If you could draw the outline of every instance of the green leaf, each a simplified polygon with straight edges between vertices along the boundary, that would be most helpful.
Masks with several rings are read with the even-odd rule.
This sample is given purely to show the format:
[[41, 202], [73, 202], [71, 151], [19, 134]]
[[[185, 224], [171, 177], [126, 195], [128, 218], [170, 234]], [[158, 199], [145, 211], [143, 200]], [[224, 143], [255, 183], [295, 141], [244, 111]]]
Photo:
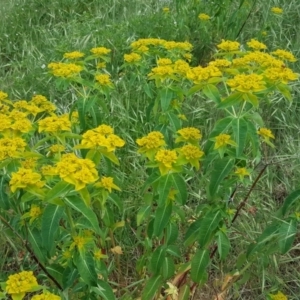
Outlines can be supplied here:
[[174, 244], [177, 239], [178, 235], [178, 226], [176, 222], [176, 224], [169, 222], [169, 223], [166, 228], [166, 239], [165, 243], [168, 245], [172, 244], [173, 242]]
[[209, 136], [209, 138], [211, 138], [215, 137], [224, 132], [228, 132], [226, 131], [229, 129], [234, 118], [230, 117], [227, 117], [217, 121], [215, 125], [213, 130], [212, 131]]
[[255, 95], [251, 93], [246, 93], [243, 95], [243, 99], [246, 101], [250, 103], [256, 108], [259, 106], [258, 97]]
[[174, 276], [175, 272], [175, 265], [173, 259], [169, 257], [165, 257], [163, 261], [162, 270], [162, 274], [165, 281], [173, 276]]
[[155, 213], [154, 226], [154, 230], [153, 234], [158, 237], [158, 235], [159, 237], [168, 223], [171, 216], [172, 210], [172, 203], [169, 203], [169, 204], [162, 207], [158, 207]]
[[98, 282], [97, 287], [91, 287], [91, 291], [95, 292], [96, 294], [101, 296], [103, 299], [108, 300], [114, 300], [116, 299], [112, 289], [109, 285], [109, 284], [105, 282], [102, 280], [98, 280]]
[[255, 243], [250, 244], [247, 251], [247, 257], [260, 251], [264, 246], [268, 244], [274, 247], [271, 243], [273, 241], [275, 241], [278, 236], [278, 223], [273, 222], [275, 223], [270, 224], [257, 239]]
[[165, 112], [167, 111], [173, 98], [174, 98], [174, 93], [171, 89], [167, 88], [164, 88], [159, 91], [159, 95], [161, 104], [162, 111]]
[[64, 271], [63, 273], [62, 280], [62, 285], [64, 289], [65, 290], [73, 285], [76, 279], [78, 279], [79, 274], [76, 268], [72, 264], [72, 268], [68, 266]]
[[69, 206], [83, 215], [89, 222], [92, 226], [96, 233], [101, 234], [101, 233], [98, 221], [96, 214], [91, 210], [93, 209], [88, 208], [81, 199], [75, 196], [72, 197], [64, 198], [64, 202]]
[[159, 273], [162, 267], [163, 262], [166, 255], [166, 247], [164, 246], [160, 246], [153, 252], [149, 265], [149, 271], [155, 275], [155, 274]]
[[5, 209], [3, 210], [8, 210], [10, 208], [10, 204], [8, 196], [6, 192], [8, 184], [9, 184], [9, 179], [7, 175], [2, 175], [0, 181], [0, 208]]
[[60, 181], [47, 193], [44, 200], [48, 202], [54, 200], [55, 198], [64, 197], [72, 190], [74, 189], [74, 186], [67, 183], [63, 181]]
[[184, 244], [185, 246], [189, 246], [197, 240], [199, 235], [201, 223], [202, 221], [203, 220], [199, 219], [197, 220], [191, 224], [186, 233], [184, 240]]
[[179, 300], [189, 300], [190, 298], [189, 299], [190, 295], [190, 287], [186, 284], [182, 286], [181, 286], [179, 290], [178, 299]]
[[187, 93], [187, 96], [190, 96], [201, 90], [203, 88], [203, 84], [198, 84], [200, 85], [196, 85], [191, 88], [190, 89]]
[[222, 101], [217, 107], [222, 109], [230, 107], [235, 105], [241, 102], [242, 101], [243, 93], [237, 92], [235, 93], [234, 93], [222, 100]]
[[300, 188], [299, 190], [293, 191], [285, 200], [282, 207], [282, 215], [284, 216], [291, 207], [300, 197]]
[[242, 118], [234, 118], [232, 122], [232, 126], [235, 138], [235, 142], [237, 143], [236, 151], [236, 155], [237, 157], [241, 156], [245, 147], [247, 137], [247, 133], [248, 127], [247, 122]]
[[48, 266], [46, 266], [47, 271], [60, 283], [62, 283], [63, 274], [65, 269], [61, 265], [57, 264], [52, 264]]
[[142, 206], [139, 210], [137, 214], [137, 226], [140, 226], [142, 222], [145, 218], [149, 217], [149, 216], [151, 212], [151, 206], [149, 205], [145, 206]]
[[217, 240], [218, 252], [221, 260], [224, 260], [227, 256], [229, 252], [231, 245], [230, 247], [230, 242], [227, 236], [224, 232], [220, 231], [217, 234]]
[[172, 129], [175, 131], [179, 130], [181, 127], [181, 123], [182, 123], [180, 119], [179, 120], [178, 116], [171, 112], [167, 112], [167, 115]]
[[62, 216], [64, 211], [64, 207], [48, 204], [45, 209], [42, 216], [41, 234], [44, 248], [49, 252], [50, 256], [51, 256], [55, 253], [52, 253], [54, 249], [55, 245], [54, 241], [55, 239], [55, 235], [59, 227], [59, 222]]
[[218, 89], [215, 85], [211, 84], [206, 84], [202, 91], [209, 99], [213, 100], [216, 104], [220, 104], [221, 103], [221, 99], [220, 94]]
[[288, 223], [286, 222], [282, 223], [282, 224], [279, 229], [279, 241], [280, 253], [283, 254], [287, 253], [291, 248], [295, 239], [295, 238], [297, 231], [297, 221], [295, 220], [290, 220], [290, 222]]
[[191, 264], [191, 277], [194, 282], [197, 283], [204, 284], [207, 279], [207, 274], [206, 269], [210, 262], [209, 254], [208, 250], [203, 250], [199, 249], [196, 253], [192, 259]]
[[169, 176], [171, 177], [173, 186], [178, 192], [177, 196], [178, 195], [180, 200], [179, 204], [181, 205], [185, 205], [188, 195], [185, 181], [181, 175], [177, 173], [173, 173]]
[[95, 267], [94, 261], [91, 253], [87, 251], [79, 251], [81, 252], [76, 252], [74, 256], [74, 264], [75, 264], [82, 279], [85, 283], [89, 285], [97, 283], [97, 279], [98, 277], [96, 272]]
[[282, 94], [285, 98], [291, 102], [292, 102], [293, 99], [291, 95], [289, 86], [285, 84], [281, 83], [276, 86], [278, 89]]
[[169, 173], [164, 176], [161, 176], [159, 180], [158, 190], [157, 191], [159, 195], [158, 204], [159, 207], [164, 206], [166, 205], [169, 193], [172, 187], [173, 183], [173, 178], [171, 174]]
[[181, 258], [182, 257], [180, 249], [177, 245], [169, 245], [168, 247], [167, 245], [166, 252], [169, 254], [178, 258]]
[[146, 193], [145, 192], [150, 186], [154, 185], [159, 182], [159, 181], [161, 177], [161, 176], [154, 172], [154, 173], [151, 174], [146, 180], [142, 188], [142, 193]]
[[214, 211], [210, 212], [202, 218], [201, 219], [201, 223], [198, 236], [199, 243], [201, 247], [205, 247], [214, 233], [214, 232], [218, 227], [221, 220], [222, 219], [221, 210], [217, 210], [219, 211]]
[[29, 229], [31, 228], [27, 227], [28, 231], [28, 240], [32, 248], [34, 253], [40, 262], [43, 263], [46, 261], [46, 257], [45, 256], [44, 251], [41, 244], [42, 239], [40, 231], [35, 228], [33, 229]]
[[215, 194], [216, 194], [220, 184], [223, 180], [232, 170], [234, 166], [234, 160], [229, 158], [225, 158], [227, 159], [216, 159], [213, 165], [213, 169], [210, 180], [209, 189], [209, 194], [212, 199]]
[[157, 276], [153, 276], [148, 280], [142, 293], [141, 300], [152, 300], [158, 291], [162, 284], [162, 276], [160, 275], [155, 275]]
[[257, 133], [257, 129], [255, 127], [251, 122], [247, 122], [248, 128], [248, 133], [251, 140], [252, 148], [254, 157], [255, 156], [260, 156], [259, 149], [259, 137]]

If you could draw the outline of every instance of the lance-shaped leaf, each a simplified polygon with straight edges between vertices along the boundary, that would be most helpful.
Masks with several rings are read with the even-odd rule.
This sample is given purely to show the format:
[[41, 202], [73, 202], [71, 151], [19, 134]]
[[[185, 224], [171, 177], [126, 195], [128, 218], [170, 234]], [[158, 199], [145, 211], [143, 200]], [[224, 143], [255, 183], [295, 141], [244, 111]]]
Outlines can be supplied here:
[[97, 283], [98, 277], [95, 268], [94, 260], [91, 253], [87, 251], [79, 251], [81, 252], [76, 252], [74, 256], [74, 264], [75, 264], [82, 279], [86, 284], [91, 285]]
[[173, 188], [179, 193], [177, 194], [180, 201], [179, 205], [184, 205], [186, 202], [188, 196], [187, 191], [186, 184], [183, 178], [180, 174], [176, 173], [173, 173], [169, 175], [172, 178]]
[[295, 239], [295, 238], [297, 231], [297, 221], [295, 220], [290, 220], [290, 222], [288, 223], [286, 222], [282, 223], [282, 224], [279, 229], [279, 245], [281, 254], [284, 254], [288, 252], [291, 248]]
[[103, 299], [108, 300], [114, 300], [116, 299], [112, 289], [109, 285], [108, 283], [107, 283], [102, 280], [98, 280], [98, 282], [97, 287], [92, 287], [91, 290], [92, 291], [96, 293], [96, 294], [101, 296]]
[[284, 216], [288, 211], [294, 203], [300, 199], [300, 189], [295, 191], [294, 191], [286, 198], [282, 207], [282, 215]]
[[157, 275], [152, 277], [148, 280], [142, 293], [141, 300], [152, 300], [158, 291], [162, 284], [162, 277], [161, 275]]
[[41, 231], [43, 244], [44, 248], [48, 251], [50, 255], [53, 255], [52, 251], [53, 251], [55, 243], [54, 244], [55, 235], [59, 227], [59, 222], [62, 216], [64, 211], [64, 207], [50, 204], [48, 204], [45, 209], [42, 216], [42, 220]]
[[245, 147], [247, 137], [247, 133], [248, 127], [247, 122], [242, 118], [235, 118], [237, 119], [233, 119], [232, 126], [235, 138], [235, 140], [237, 144], [236, 151], [236, 155], [237, 157], [241, 156]]
[[218, 252], [221, 260], [224, 260], [227, 256], [229, 252], [230, 248], [230, 242], [227, 236], [223, 231], [219, 231], [217, 234], [217, 240]]
[[208, 250], [205, 250], [199, 249], [196, 253], [192, 259], [191, 264], [191, 277], [194, 282], [198, 283], [203, 284], [206, 282], [207, 278], [207, 273], [206, 269], [210, 262], [209, 254]]
[[155, 213], [154, 222], [154, 235], [156, 236], [160, 236], [164, 229], [167, 225], [171, 216], [172, 210], [172, 202], [168, 203], [170, 204], [165, 205], [162, 207], [158, 207]]
[[154, 275], [159, 273], [162, 267], [163, 262], [166, 255], [166, 247], [164, 246], [160, 246], [153, 252], [149, 265], [149, 271], [154, 274]]
[[159, 206], [165, 206], [165, 205], [168, 201], [168, 196], [173, 184], [173, 179], [172, 175], [168, 173], [165, 176], [161, 176], [159, 180], [158, 191], [159, 196], [158, 203]]

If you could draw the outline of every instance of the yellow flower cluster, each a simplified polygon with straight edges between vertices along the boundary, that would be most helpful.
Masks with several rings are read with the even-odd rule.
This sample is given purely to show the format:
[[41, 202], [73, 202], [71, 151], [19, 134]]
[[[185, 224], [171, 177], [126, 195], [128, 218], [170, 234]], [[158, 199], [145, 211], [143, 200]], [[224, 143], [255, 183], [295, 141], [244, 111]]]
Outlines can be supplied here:
[[164, 13], [169, 13], [170, 10], [169, 7], [163, 7], [163, 9], [162, 9]]
[[142, 58], [140, 54], [133, 52], [129, 54], [125, 54], [124, 57], [125, 62], [131, 63], [135, 63], [140, 61]]
[[57, 153], [65, 151], [65, 146], [59, 144], [55, 144], [51, 146], [50, 145], [49, 150], [53, 153]]
[[205, 21], [210, 20], [210, 16], [206, 14], [202, 13], [201, 12], [198, 16], [198, 17], [200, 20]]
[[20, 168], [17, 172], [13, 173], [12, 174], [10, 182], [9, 182], [11, 190], [14, 193], [17, 189], [36, 188], [40, 188], [44, 186], [45, 182], [41, 181], [41, 175], [37, 173], [30, 169]]
[[269, 140], [270, 138], [274, 139], [275, 137], [271, 131], [270, 129], [264, 128], [260, 128], [257, 133], [263, 138]]
[[42, 211], [40, 207], [35, 205], [32, 205], [30, 210], [29, 213], [30, 217], [35, 219], [35, 218], [39, 217], [42, 213]]
[[222, 75], [222, 73], [217, 67], [210, 65], [206, 67], [197, 66], [199, 67], [197, 67], [191, 68], [187, 73], [186, 75], [187, 79], [191, 80], [194, 84], [199, 84], [208, 80], [211, 78], [216, 77], [221, 77]]
[[280, 291], [276, 294], [270, 294], [270, 298], [273, 300], [288, 300], [287, 296], [285, 295]]
[[275, 68], [270, 68], [266, 69], [264, 73], [263, 73], [265, 77], [275, 83], [281, 83], [281, 82], [286, 84], [291, 81], [297, 80], [298, 78], [298, 74], [294, 73], [290, 68], [282, 67], [273, 67]]
[[108, 74], [99, 74], [95, 76], [96, 81], [102, 86], [112, 87], [113, 85], [112, 80], [111, 82], [110, 75]]
[[244, 167], [239, 167], [241, 168], [237, 168], [235, 172], [235, 174], [239, 177], [240, 181], [241, 179], [242, 181], [245, 176], [249, 176], [250, 174], [248, 170]]
[[49, 64], [48, 65], [49, 70], [50, 68], [52, 74], [57, 77], [62, 77], [64, 78], [73, 77], [79, 74], [83, 69], [83, 67], [79, 65], [72, 63], [53, 62]]
[[264, 44], [254, 39], [252, 39], [248, 42], [247, 43], [248, 47], [253, 49], [256, 50], [262, 50], [267, 49], [267, 46]]
[[239, 43], [235, 41], [227, 41], [222, 39], [222, 42], [216, 46], [221, 50], [226, 52], [230, 52], [239, 50], [240, 46], [240, 43]]
[[37, 160], [37, 158], [35, 157], [30, 157], [32, 158], [25, 159], [25, 160], [21, 162], [21, 166], [26, 169], [32, 169], [36, 166]]
[[56, 164], [55, 169], [56, 174], [58, 174], [62, 180], [75, 186], [76, 191], [83, 189], [86, 185], [95, 182], [98, 178], [98, 173], [95, 167], [94, 162], [88, 159], [83, 159], [79, 158], [73, 153], [63, 154], [60, 161]]
[[136, 142], [140, 147], [141, 148], [137, 151], [140, 153], [145, 154], [148, 159], [153, 159], [155, 153], [162, 147], [166, 145], [163, 134], [162, 133], [157, 131], [152, 131], [154, 132], [151, 132], [146, 136], [136, 140]]
[[7, 281], [6, 282], [6, 292], [13, 297], [17, 297], [18, 296], [20, 300], [24, 297], [26, 292], [30, 292], [35, 288], [38, 286], [37, 280], [36, 279], [32, 271], [22, 271], [22, 272], [12, 275], [9, 276]]
[[22, 155], [20, 154], [25, 151], [26, 143], [22, 138], [17, 137], [15, 138], [1, 138], [0, 141], [0, 161], [4, 160], [8, 158], [18, 158]]
[[214, 149], [218, 149], [226, 147], [228, 145], [236, 146], [236, 144], [232, 139], [231, 141], [231, 136], [227, 134], [220, 134], [214, 138], [212, 139], [216, 142], [215, 143]]
[[68, 52], [63, 55], [64, 58], [69, 59], [76, 59], [84, 57], [84, 53], [78, 51], [74, 51], [72, 52]]
[[43, 119], [38, 122], [39, 128], [38, 130], [39, 132], [56, 133], [63, 131], [71, 131], [71, 123], [67, 115], [62, 116], [52, 115], [54, 116], [47, 117]]
[[125, 141], [123, 140], [118, 136], [113, 133], [114, 131], [112, 127], [103, 124], [94, 129], [90, 130], [89, 130], [82, 135], [83, 138], [79, 147], [77, 148], [86, 149], [101, 149], [101, 148], [107, 152], [112, 152], [116, 150], [116, 148], [119, 148], [124, 146], [125, 145]]
[[56, 295], [49, 292], [43, 292], [45, 293], [39, 295], [35, 295], [30, 299], [33, 300], [61, 300], [61, 297]]
[[298, 61], [297, 60], [294, 55], [290, 52], [285, 50], [279, 49], [275, 50], [277, 51], [272, 52], [272, 54], [280, 58], [281, 59], [286, 60], [292, 62]]
[[282, 9], [278, 7], [272, 7], [271, 10], [274, 14], [282, 14], [283, 13], [283, 9]]
[[227, 80], [227, 85], [231, 87], [232, 90], [236, 90], [242, 92], [249, 93], [258, 92], [266, 89], [265, 83], [262, 75], [252, 74], [247, 74], [249, 75], [243, 74], [238, 74], [232, 79]]
[[202, 136], [200, 132], [197, 128], [192, 127], [188, 127], [177, 131], [178, 136], [175, 141], [175, 143], [183, 142], [187, 144], [182, 147], [177, 149], [171, 150], [164, 149], [166, 144], [164, 140], [164, 136], [160, 132], [156, 131], [151, 132], [146, 136], [140, 139], [137, 139], [136, 143], [140, 146], [138, 152], [143, 154], [151, 161], [157, 163], [161, 174], [164, 175], [171, 171], [176, 171], [180, 170], [181, 166], [189, 163], [198, 170], [199, 168], [199, 160], [204, 154], [204, 152], [200, 150], [198, 144]]
[[6, 100], [8, 98], [8, 94], [0, 90], [0, 101]]
[[111, 52], [111, 50], [107, 48], [103, 47], [95, 47], [97, 48], [93, 48], [90, 50], [94, 55], [98, 56], [102, 56], [106, 55]]
[[111, 193], [113, 188], [114, 189], [120, 191], [121, 189], [115, 184], [114, 183], [113, 178], [111, 177], [102, 177], [100, 181], [94, 185], [94, 186], [106, 189], [107, 190]]
[[[38, 107], [42, 112], [46, 112], [50, 113], [56, 110], [56, 106], [54, 104], [47, 100], [47, 98], [41, 95], [36, 95], [32, 97], [31, 101], [29, 101], [29, 104], [32, 104]], [[30, 112], [30, 110], [26, 109]]]
[[178, 136], [175, 141], [176, 143], [181, 142], [185, 142], [193, 144], [198, 144], [200, 140], [202, 137], [200, 130], [194, 127], [187, 127], [177, 131], [178, 135]]

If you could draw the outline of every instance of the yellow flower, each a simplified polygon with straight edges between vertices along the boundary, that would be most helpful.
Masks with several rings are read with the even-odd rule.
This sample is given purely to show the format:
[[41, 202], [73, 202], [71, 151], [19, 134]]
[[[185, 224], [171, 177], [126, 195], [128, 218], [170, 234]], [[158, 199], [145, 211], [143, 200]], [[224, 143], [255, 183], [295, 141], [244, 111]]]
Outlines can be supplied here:
[[242, 180], [245, 176], [249, 176], [250, 174], [248, 170], [246, 168], [242, 167], [241, 168], [237, 168], [235, 172], [236, 175], [239, 176], [240, 180]]
[[0, 161], [9, 158], [15, 158], [20, 157], [22, 152], [24, 152], [26, 146], [26, 142], [21, 138], [17, 137], [18, 138], [1, 138], [0, 141]]
[[85, 246], [92, 241], [92, 237], [88, 236], [89, 237], [79, 235], [74, 237], [73, 238], [73, 242], [70, 246], [70, 250], [74, 249], [75, 247], [80, 251], [84, 250]]
[[225, 68], [230, 66], [231, 64], [231, 62], [225, 59], [216, 59], [216, 60], [209, 62], [209, 66], [213, 66], [219, 68]]
[[272, 300], [288, 300], [287, 296], [283, 294], [283, 293], [279, 291], [277, 294], [272, 294], [268, 295], [270, 296]]
[[31, 208], [29, 212], [30, 217], [35, 219], [35, 218], [39, 217], [42, 213], [42, 211], [40, 207], [35, 205], [31, 205]]
[[199, 19], [203, 21], [206, 21], [210, 19], [210, 16], [206, 14], [202, 13], [201, 12], [198, 16]]
[[[48, 112], [52, 112], [56, 110], [56, 106], [49, 101], [48, 102], [47, 98], [41, 95], [37, 95], [33, 96], [30, 102], [28, 103], [33, 104], [43, 111]], [[27, 106], [26, 108], [28, 110], [29, 110]]]
[[170, 171], [173, 170], [173, 165], [177, 160], [177, 154], [175, 150], [159, 150], [155, 156], [155, 160], [159, 163], [159, 167], [161, 175], [165, 175], [166, 174]]
[[49, 150], [53, 153], [57, 153], [65, 151], [65, 146], [59, 144], [56, 144], [52, 145], [50, 148], [49, 146]]
[[140, 148], [137, 153], [141, 153], [145, 155], [148, 159], [153, 160], [154, 156], [158, 149], [159, 149], [166, 145], [163, 134], [162, 133], [157, 131], [152, 131], [154, 132], [151, 132], [146, 136], [136, 140], [136, 142], [140, 147]]
[[200, 166], [199, 161], [199, 160], [204, 154], [204, 152], [199, 149], [199, 147], [189, 144], [188, 144], [179, 149], [179, 152], [183, 158], [183, 163], [189, 163], [198, 170]]
[[90, 50], [94, 55], [98, 56], [102, 56], [107, 54], [111, 52], [111, 50], [107, 48], [103, 47], [95, 47], [97, 48], [93, 48]]
[[163, 7], [163, 9], [162, 9], [164, 13], [169, 13], [170, 10], [169, 7]]
[[10, 185], [11, 190], [13, 193], [18, 189], [34, 188], [36, 187], [40, 188], [46, 183], [42, 181], [41, 180], [41, 175], [29, 169], [21, 168], [16, 172], [12, 173], [11, 179], [9, 183]]
[[43, 294], [38, 295], [34, 295], [31, 299], [32, 300], [61, 300], [61, 297], [46, 291], [44, 291]]
[[69, 116], [63, 115], [65, 116], [58, 116], [54, 115], [54, 116], [47, 117], [43, 119], [38, 122], [39, 127], [38, 131], [40, 132], [57, 133], [61, 131], [71, 131], [71, 123], [68, 117]]
[[8, 94], [0, 90], [0, 101], [5, 100], [8, 98]]
[[260, 128], [257, 132], [259, 135], [265, 139], [269, 140], [270, 138], [275, 139], [275, 137], [272, 133], [270, 129], [264, 128]]
[[72, 51], [74, 52], [69, 52], [64, 54], [63, 57], [67, 59], [75, 59], [84, 57], [84, 53], [77, 51]]
[[159, 58], [157, 61], [157, 65], [160, 66], [172, 65], [172, 60], [168, 58]]
[[33, 157], [31, 158], [25, 159], [25, 160], [21, 162], [21, 166], [26, 169], [32, 169], [36, 166], [37, 158]]
[[73, 63], [67, 63], [57, 62], [59, 63], [54, 62], [49, 64], [48, 63], [48, 67], [51, 71], [54, 76], [59, 77], [73, 77], [79, 74], [83, 69], [83, 67], [75, 64]]
[[199, 67], [190, 68], [187, 72], [186, 74], [186, 78], [192, 81], [193, 81], [194, 84], [200, 84], [208, 80], [213, 77], [221, 77], [222, 75], [222, 73], [216, 66], [210, 65], [206, 67], [197, 66]]
[[266, 89], [264, 80], [262, 75], [252, 74], [238, 74], [232, 79], [227, 80], [227, 85], [231, 87], [232, 90], [236, 90], [240, 92], [250, 93], [257, 92], [261, 91]]
[[95, 182], [98, 178], [98, 173], [92, 160], [79, 158], [73, 153], [69, 153], [62, 155], [61, 161], [56, 164], [55, 170], [62, 180], [75, 186], [75, 190], [78, 191], [84, 188], [88, 184]]
[[264, 74], [266, 78], [276, 83], [279, 82], [285, 83], [286, 85], [289, 81], [293, 81], [298, 79], [298, 74], [293, 72], [290, 68], [282, 67], [276, 67], [272, 68], [267, 68], [263, 74]]
[[118, 186], [114, 184], [113, 179], [112, 177], [102, 177], [100, 181], [101, 182], [96, 183], [94, 186], [103, 188], [107, 190], [111, 193], [113, 188], [114, 189], [120, 191], [122, 190], [118, 187]]
[[50, 176], [57, 175], [56, 168], [50, 165], [44, 165], [40, 168], [42, 169], [40, 170], [42, 175], [45, 176]]
[[278, 7], [272, 7], [271, 10], [274, 14], [282, 14], [283, 13], [283, 9], [282, 9]]
[[176, 49], [177, 50], [187, 51], [191, 51], [193, 46], [188, 42], [183, 42], [167, 41], [163, 41], [162, 43], [160, 42], [165, 49], [170, 50]]
[[151, 72], [148, 75], [149, 79], [159, 79], [162, 81], [166, 80], [167, 79], [171, 79], [175, 77], [171, 76], [175, 73], [175, 71], [173, 67], [169, 65], [161, 65], [163, 66], [159, 66], [152, 68]]
[[30, 120], [24, 118], [16, 121], [12, 124], [10, 128], [18, 132], [25, 133], [29, 132], [32, 128], [32, 124]]
[[292, 62], [298, 61], [297, 60], [294, 55], [290, 52], [285, 50], [279, 49], [275, 50], [277, 51], [272, 52], [273, 55], [277, 56], [281, 59], [286, 60]]
[[16, 299], [22, 299], [25, 295], [26, 292], [30, 292], [34, 290], [34, 288], [38, 287], [37, 279], [34, 276], [32, 271], [22, 271], [22, 272], [12, 275], [9, 276], [7, 281], [6, 282], [6, 289], [5, 287], [6, 292], [14, 298], [15, 297], [19, 297]]
[[236, 146], [236, 144], [232, 139], [231, 141], [231, 136], [227, 134], [221, 134], [212, 139], [216, 142], [215, 143], [214, 149], [217, 149], [225, 147], [228, 145]]
[[231, 41], [227, 40], [227, 41], [222, 39], [222, 42], [216, 46], [219, 48], [219, 49], [227, 52], [235, 51], [239, 50], [240, 45], [241, 44], [235, 41]]
[[202, 137], [200, 130], [194, 127], [187, 127], [177, 131], [177, 133], [180, 135], [176, 137], [175, 143], [182, 142], [187, 142], [193, 144], [198, 144], [198, 143]]
[[100, 75], [96, 75], [95, 78], [101, 86], [105, 86], [112, 87], [113, 85], [112, 80], [111, 82], [110, 75], [108, 74], [98, 74]]
[[260, 50], [267, 49], [267, 46], [264, 44], [254, 39], [251, 39], [248, 43], [247, 41], [247, 45], [251, 48], [255, 50]]
[[96, 68], [101, 69], [105, 68], [106, 67], [106, 63], [104, 62], [99, 62], [98, 64], [97, 62]]
[[97, 260], [101, 260], [103, 258], [107, 258], [107, 255], [103, 254], [102, 250], [100, 249], [99, 249], [95, 251], [94, 254], [94, 258]]
[[124, 60], [129, 63], [134, 63], [140, 61], [142, 57], [140, 57], [142, 56], [138, 54], [133, 52], [134, 53], [126, 54], [124, 56]]

